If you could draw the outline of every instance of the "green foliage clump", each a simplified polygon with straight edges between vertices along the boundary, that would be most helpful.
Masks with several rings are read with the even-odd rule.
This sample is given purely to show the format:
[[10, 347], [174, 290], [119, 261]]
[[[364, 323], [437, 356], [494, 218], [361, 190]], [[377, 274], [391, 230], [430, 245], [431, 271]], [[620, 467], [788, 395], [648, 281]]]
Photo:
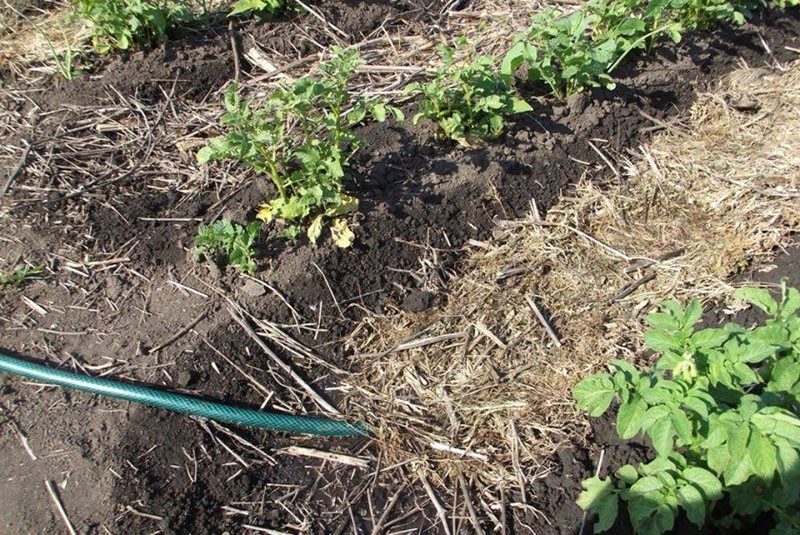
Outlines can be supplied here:
[[694, 330], [703, 313], [698, 301], [693, 301], [684, 309], [675, 301], [662, 302], [661, 309], [645, 318], [651, 329], [644, 334], [647, 346], [661, 355], [652, 368], [641, 372], [627, 362], [616, 360], [609, 362], [613, 373], [603, 373], [586, 378], [575, 387], [574, 394], [579, 406], [595, 417], [604, 414], [615, 400], [619, 403], [616, 424], [620, 438], [629, 439], [641, 432], [651, 440], [658, 458], [637, 467], [625, 465], [608, 478], [595, 477], [585, 480], [578, 504], [584, 509], [599, 515], [595, 533], [609, 529], [616, 519], [620, 500], [626, 503], [629, 517], [637, 533], [659, 534], [671, 531], [680, 509], [695, 525], [702, 526], [720, 500], [727, 499], [732, 515], [714, 520], [723, 526], [737, 527], [743, 519], [751, 521], [764, 512], [772, 513], [775, 523], [772, 534], [800, 533], [800, 344], [800, 292], [783, 286], [779, 302], [764, 289], [744, 288], [734, 294], [758, 307], [771, 316], [763, 325], [749, 331], [733, 322], [722, 327]]
[[613, 60], [606, 69], [610, 74], [625, 56], [635, 49], [650, 48], [654, 45], [656, 37], [666, 33], [676, 43], [681, 42], [684, 23], [675, 19], [673, 3], [685, 0], [671, 0], [643, 3], [638, 0], [592, 0], [586, 4], [585, 9], [592, 21], [590, 33], [592, 41], [600, 43], [614, 42]]
[[403, 120], [400, 110], [380, 102], [352, 98], [346, 87], [361, 61], [357, 52], [334, 47], [334, 58], [320, 66], [321, 76], [305, 77], [271, 94], [258, 108], [249, 100], [241, 100], [233, 86], [225, 94], [226, 112], [220, 121], [230, 129], [225, 136], [211, 140], [197, 155], [199, 163], [220, 159], [237, 159], [269, 177], [277, 188], [278, 196], [263, 205], [257, 217], [268, 223], [277, 220], [285, 223], [281, 235], [290, 239], [299, 236], [305, 223], [308, 238], [313, 242], [319, 238], [326, 224], [330, 225], [331, 236], [336, 246], [349, 247], [355, 237], [344, 216], [357, 210], [359, 201], [343, 192], [343, 181], [347, 164], [361, 143], [351, 129], [369, 115], [381, 122], [390, 114], [397, 120]]
[[743, 24], [756, 8], [767, 5], [786, 7], [799, 4], [800, 0], [746, 0], [742, 2], [730, 0], [656, 0], [645, 2], [638, 0], [591, 0], [579, 9], [567, 15], [552, 9], [536, 14], [529, 29], [518, 36], [514, 45], [506, 54], [502, 62], [501, 73], [509, 80], [524, 64], [527, 81], [547, 85], [554, 95], [560, 98], [595, 87], [614, 89], [615, 83], [611, 74], [625, 57], [636, 49], [651, 48], [659, 36], [666, 35], [678, 43], [685, 31], [709, 28], [721, 23]]
[[290, 2], [286, 0], [238, 0], [232, 4], [232, 8], [228, 16], [251, 15], [255, 15], [262, 18], [273, 16], [286, 9]]
[[77, 0], [75, 7], [77, 15], [88, 21], [92, 28], [94, 46], [99, 52], [104, 53], [112, 49], [127, 50], [137, 46], [150, 46], [164, 39], [168, 29], [177, 22], [190, 19], [193, 15], [184, 3], [166, 0]]
[[507, 53], [502, 62], [501, 74], [510, 79], [524, 63], [526, 67], [526, 75], [529, 82], [546, 84], [555, 96], [562, 97], [581, 91], [589, 87], [604, 87], [612, 90], [616, 85], [606, 69], [614, 61], [617, 45], [611, 38], [599, 43], [594, 42], [589, 35], [590, 26], [593, 19], [581, 9], [564, 18], [556, 9], [549, 9], [536, 15], [529, 29], [517, 38], [517, 42]]
[[246, 273], [252, 273], [256, 272], [255, 243], [258, 238], [261, 224], [257, 221], [244, 226], [225, 220], [219, 220], [210, 225], [200, 225], [195, 241], [195, 246], [191, 252], [196, 262], [203, 258], [220, 259], [226, 260], [228, 264]]
[[709, 28], [717, 24], [733, 22], [738, 25], [744, 24], [746, 17], [750, 16], [753, 9], [761, 5], [765, 5], [767, 2], [747, 1], [713, 0], [671, 0], [668, 4], [668, 9], [674, 13], [677, 21], [683, 24], [686, 29], [692, 30], [702, 28]]
[[611, 73], [623, 58], [635, 49], [642, 48], [657, 35], [667, 32], [676, 43], [681, 39], [681, 24], [670, 20], [663, 20], [662, 15], [666, 8], [664, 3], [655, 2], [647, 3], [643, 10], [641, 2], [625, 1], [594, 0], [581, 9], [565, 16], [553, 9], [537, 14], [528, 30], [517, 37], [515, 45], [505, 55], [501, 68], [502, 75], [511, 78], [521, 66], [526, 65], [527, 81], [547, 85], [554, 95], [561, 98], [590, 88], [601, 87], [613, 90], [616, 85]]
[[470, 139], [476, 138], [492, 140], [501, 135], [504, 130], [506, 116], [529, 111], [533, 109], [524, 101], [517, 98], [509, 81], [500, 77], [494, 70], [495, 57], [489, 56], [480, 56], [468, 63], [457, 63], [454, 59], [455, 49], [443, 47], [441, 51], [445, 64], [435, 72], [433, 79], [426, 83], [412, 83], [406, 88], [407, 93], [421, 93], [424, 97], [419, 106], [419, 112], [411, 119], [415, 125], [422, 118], [436, 121], [445, 137], [467, 144]]

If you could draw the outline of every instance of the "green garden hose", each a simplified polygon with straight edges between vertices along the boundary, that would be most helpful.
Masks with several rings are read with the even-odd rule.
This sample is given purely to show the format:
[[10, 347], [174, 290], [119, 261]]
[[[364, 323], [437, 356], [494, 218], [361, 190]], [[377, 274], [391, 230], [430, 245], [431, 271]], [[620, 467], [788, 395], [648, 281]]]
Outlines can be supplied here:
[[363, 425], [326, 419], [296, 416], [262, 412], [205, 401], [185, 395], [117, 382], [112, 380], [59, 370], [0, 353], [0, 371], [23, 376], [46, 383], [103, 395], [219, 421], [285, 432], [323, 436], [367, 436], [369, 433]]

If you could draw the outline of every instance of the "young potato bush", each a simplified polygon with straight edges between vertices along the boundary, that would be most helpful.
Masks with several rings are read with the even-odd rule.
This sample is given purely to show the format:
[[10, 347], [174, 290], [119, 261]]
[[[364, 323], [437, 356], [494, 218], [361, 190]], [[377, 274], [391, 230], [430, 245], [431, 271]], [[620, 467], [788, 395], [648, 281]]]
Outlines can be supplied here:
[[592, 40], [589, 34], [593, 19], [582, 10], [578, 10], [566, 17], [562, 17], [560, 12], [554, 9], [549, 9], [534, 16], [533, 21], [527, 32], [517, 37], [517, 42], [505, 55], [501, 68], [502, 75], [510, 80], [518, 69], [524, 64], [528, 82], [546, 84], [556, 97], [564, 97], [591, 87], [604, 87], [611, 90], [615, 87], [614, 81], [606, 71], [608, 67], [614, 60], [617, 47], [615, 42], [610, 39], [599, 43]]
[[647, 48], [649, 52], [659, 36], [666, 34], [676, 43], [680, 42], [684, 28], [683, 22], [675, 19], [673, 3], [684, 0], [673, 0], [643, 3], [638, 0], [592, 0], [586, 4], [585, 9], [592, 21], [591, 30], [591, 37], [594, 42], [614, 41], [615, 45], [614, 61], [607, 68], [607, 72], [611, 73], [623, 58], [636, 49]]
[[639, 9], [639, 2], [625, 1], [594, 0], [585, 7], [565, 16], [554, 8], [537, 14], [528, 30], [517, 37], [515, 45], [505, 55], [501, 68], [502, 75], [509, 79], [525, 64], [527, 81], [547, 85], [554, 95], [561, 98], [595, 87], [614, 89], [616, 85], [610, 74], [622, 59], [635, 49], [644, 48], [649, 40], [662, 33], [668, 33], [676, 43], [681, 39], [681, 24], [661, 17], [665, 8], [663, 3], [649, 2], [646, 9]]
[[352, 129], [369, 115], [379, 121], [384, 121], [388, 114], [401, 121], [403, 117], [399, 109], [378, 102], [352, 98], [347, 89], [347, 84], [361, 61], [356, 51], [333, 47], [335, 58], [320, 65], [321, 75], [317, 77], [305, 77], [271, 94], [261, 106], [256, 107], [252, 101], [240, 99], [234, 86], [225, 95], [226, 112], [220, 120], [229, 130], [226, 136], [214, 139], [196, 154], [200, 163], [221, 159], [237, 159], [269, 177], [276, 187], [278, 196], [262, 205], [257, 217], [267, 223], [279, 220], [284, 225], [281, 235], [288, 238], [297, 238], [305, 225], [307, 237], [314, 243], [328, 224], [334, 243], [340, 247], [349, 247], [355, 238], [345, 216], [357, 210], [359, 201], [343, 192], [343, 181], [349, 160], [361, 144]]
[[608, 530], [616, 519], [620, 500], [625, 503], [636, 533], [657, 534], [671, 531], [680, 509], [695, 525], [702, 526], [720, 500], [726, 499], [733, 513], [714, 522], [734, 528], [743, 520], [751, 521], [764, 512], [772, 513], [775, 523], [772, 534], [800, 533], [800, 316], [800, 292], [783, 286], [778, 302], [766, 290], [751, 288], [739, 289], [734, 296], [752, 303], [771, 317], [752, 331], [731, 322], [723, 327], [694, 330], [703, 313], [698, 301], [693, 301], [684, 309], [675, 301], [662, 302], [661, 309], [645, 318], [651, 329], [645, 333], [645, 344], [660, 355], [651, 369], [640, 371], [626, 361], [610, 361], [611, 373], [602, 373], [584, 379], [573, 390], [579, 406], [596, 418], [606, 412], [615, 400], [619, 405], [616, 424], [620, 438], [628, 439], [642, 433], [650, 439], [657, 454], [656, 460], [638, 466], [624, 465], [612, 477], [587, 479], [577, 504], [599, 516], [594, 533]]
[[86, 20], [92, 27], [94, 47], [102, 54], [112, 49], [127, 50], [137, 45], [150, 46], [164, 39], [169, 28], [179, 21], [188, 20], [194, 16], [183, 2], [155, 0], [77, 0], [75, 7], [76, 14]]
[[454, 58], [455, 50], [443, 46], [441, 52], [445, 65], [436, 71], [432, 80], [426, 83], [412, 83], [406, 88], [407, 93], [421, 93], [423, 97], [419, 104], [419, 112], [411, 119], [414, 124], [424, 118], [435, 121], [439, 126], [444, 136], [466, 145], [475, 138], [490, 140], [499, 137], [505, 129], [505, 116], [531, 111], [531, 107], [524, 101], [515, 97], [515, 93], [509, 81], [500, 77], [494, 70], [495, 58], [491, 56], [480, 56], [468, 63], [457, 63]]
[[766, 2], [751, 1], [735, 2], [724, 0], [671, 0], [668, 4], [668, 9], [675, 13], [675, 18], [688, 29], [709, 28], [720, 23], [728, 23], [732, 22], [738, 25], [742, 25], [757, 7], [764, 6]]
[[737, 2], [726, 0], [657, 0], [646, 2], [639, 0], [590, 0], [580, 8], [568, 14], [552, 9], [537, 13], [527, 31], [517, 36], [516, 42], [504, 57], [500, 72], [509, 81], [523, 65], [528, 82], [547, 85], [554, 96], [561, 98], [595, 87], [614, 89], [615, 83], [611, 74], [625, 57], [636, 49], [652, 49], [657, 37], [667, 35], [677, 44], [685, 31], [711, 27], [721, 23], [743, 24], [756, 8], [766, 6], [784, 8], [798, 5], [800, 0], [778, 0], [771, 2], [756, 0]]

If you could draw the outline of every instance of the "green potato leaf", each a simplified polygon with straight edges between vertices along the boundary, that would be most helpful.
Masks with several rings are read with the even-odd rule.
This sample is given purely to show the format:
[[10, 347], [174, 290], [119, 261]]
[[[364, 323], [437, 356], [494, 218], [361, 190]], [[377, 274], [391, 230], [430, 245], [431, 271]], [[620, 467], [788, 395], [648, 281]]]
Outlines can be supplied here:
[[651, 439], [654, 448], [659, 456], [666, 456], [673, 452], [673, 444], [675, 433], [673, 429], [671, 419], [666, 418], [657, 421], [649, 427], [647, 434]]
[[617, 415], [617, 429], [621, 439], [630, 439], [637, 434], [641, 430], [647, 408], [647, 404], [639, 395], [634, 395], [628, 402], [621, 405]]
[[778, 312], [778, 305], [772, 296], [767, 290], [760, 288], [739, 288], [734, 293], [734, 298], [746, 301], [754, 305], [770, 315], [776, 315]]
[[686, 485], [677, 489], [676, 496], [680, 505], [686, 512], [687, 519], [699, 527], [703, 526], [705, 522], [705, 501], [702, 495], [697, 488], [691, 485]]
[[706, 500], [711, 501], [718, 500], [722, 495], [722, 485], [718, 477], [711, 472], [700, 467], [690, 466], [683, 470], [681, 477], [686, 481], [694, 485], [702, 493]]
[[757, 431], [753, 431], [750, 436], [748, 447], [748, 456], [755, 475], [768, 483], [774, 476], [777, 469], [777, 450], [769, 439]]
[[612, 526], [618, 513], [618, 494], [610, 478], [602, 479], [595, 477], [582, 481], [584, 490], [580, 494], [577, 501], [578, 506], [583, 510], [593, 512], [598, 515], [598, 520], [594, 529], [594, 533], [599, 533], [608, 529]]
[[578, 383], [573, 390], [573, 395], [577, 401], [578, 407], [589, 411], [590, 416], [595, 417], [602, 415], [608, 408], [615, 397], [616, 391], [610, 375], [606, 374], [599, 374], [587, 378]]

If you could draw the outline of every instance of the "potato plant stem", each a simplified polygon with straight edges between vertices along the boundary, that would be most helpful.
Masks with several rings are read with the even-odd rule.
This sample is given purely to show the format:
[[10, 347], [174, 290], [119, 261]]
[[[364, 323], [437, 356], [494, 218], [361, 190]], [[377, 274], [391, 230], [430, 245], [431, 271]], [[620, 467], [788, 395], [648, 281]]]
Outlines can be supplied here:
[[613, 72], [626, 57], [633, 50], [648, 39], [657, 35], [667, 30], [669, 25], [665, 25], [650, 32], [640, 37], [633, 42], [606, 71], [609, 74]]
[[280, 195], [281, 199], [285, 201], [287, 198], [287, 194], [285, 185], [275, 164], [274, 161], [276, 155], [274, 153], [272, 159], [266, 159], [267, 164], [269, 168], [271, 176], [273, 182], [276, 186]]

